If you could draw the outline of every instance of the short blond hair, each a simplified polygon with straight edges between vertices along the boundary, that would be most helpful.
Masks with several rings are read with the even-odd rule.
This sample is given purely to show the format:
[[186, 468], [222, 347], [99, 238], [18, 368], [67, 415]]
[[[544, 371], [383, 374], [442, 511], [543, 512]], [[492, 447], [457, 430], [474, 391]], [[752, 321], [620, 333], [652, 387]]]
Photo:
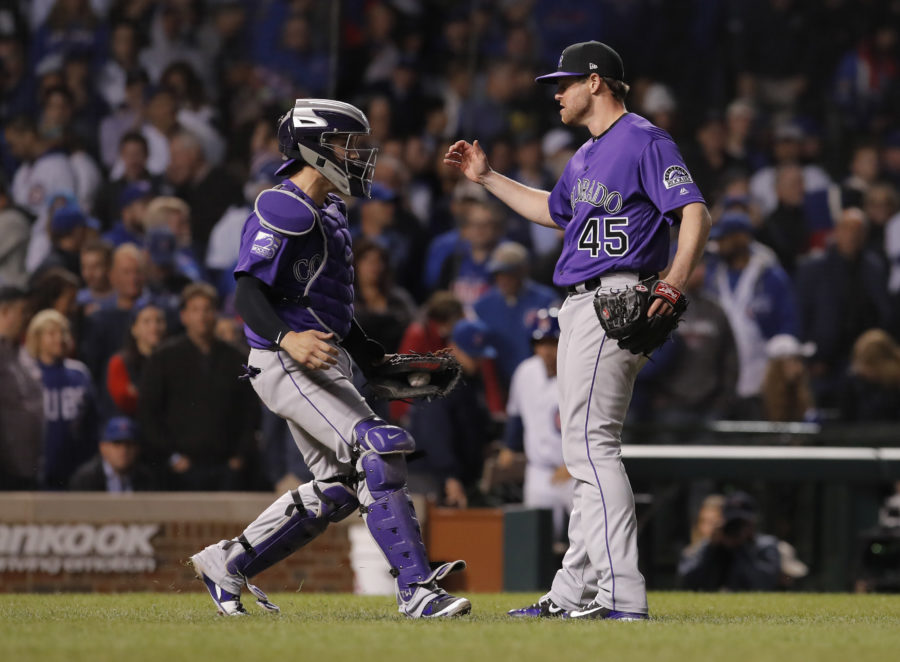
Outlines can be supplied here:
[[146, 231], [159, 227], [168, 227], [167, 215], [172, 212], [180, 213], [189, 218], [191, 213], [190, 206], [182, 199], [172, 196], [160, 196], [153, 199], [148, 206], [143, 218], [144, 226]]
[[113, 250], [112, 257], [111, 266], [113, 266], [122, 259], [130, 257], [137, 261], [141, 270], [146, 266], [144, 258], [144, 254], [138, 246], [131, 242], [125, 242]]
[[71, 326], [69, 320], [61, 313], [53, 309], [44, 309], [36, 314], [29, 323], [26, 334], [25, 347], [29, 354], [35, 358], [39, 358], [40, 344], [41, 337], [48, 327], [55, 325], [62, 330], [64, 341], [67, 351], [72, 345]]

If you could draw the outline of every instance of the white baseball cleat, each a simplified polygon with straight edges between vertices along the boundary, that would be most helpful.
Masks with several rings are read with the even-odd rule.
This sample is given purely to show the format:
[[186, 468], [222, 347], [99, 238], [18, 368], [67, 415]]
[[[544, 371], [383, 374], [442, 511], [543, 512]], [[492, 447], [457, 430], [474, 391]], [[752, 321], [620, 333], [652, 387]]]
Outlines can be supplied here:
[[[431, 582], [430, 584], [400, 591], [397, 599], [400, 613], [412, 618], [432, 618], [461, 616], [467, 614], [471, 611], [471, 602], [466, 598], [452, 596], [438, 586], [436, 582]], [[410, 594], [407, 599], [404, 594]]]
[[216, 545], [211, 545], [189, 558], [197, 576], [205, 585], [219, 613], [228, 616], [240, 616], [248, 614], [240, 599], [241, 588], [245, 585], [256, 598], [256, 605], [270, 612], [280, 612], [279, 607], [269, 601], [265, 593], [244, 578], [230, 574], [225, 570], [223, 550]]

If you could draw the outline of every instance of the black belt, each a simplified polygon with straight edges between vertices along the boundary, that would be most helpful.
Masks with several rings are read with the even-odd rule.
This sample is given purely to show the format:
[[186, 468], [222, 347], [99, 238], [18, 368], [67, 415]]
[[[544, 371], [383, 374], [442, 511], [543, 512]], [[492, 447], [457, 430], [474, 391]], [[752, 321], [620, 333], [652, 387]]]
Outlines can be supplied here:
[[[602, 285], [604, 277], [608, 277], [613, 275], [617, 272], [613, 272], [593, 277], [582, 282], [567, 287], [567, 294], [573, 294], [584, 293], [593, 290], [599, 289]], [[656, 280], [659, 274], [653, 273], [646, 273], [642, 272], [638, 274], [639, 281]]]

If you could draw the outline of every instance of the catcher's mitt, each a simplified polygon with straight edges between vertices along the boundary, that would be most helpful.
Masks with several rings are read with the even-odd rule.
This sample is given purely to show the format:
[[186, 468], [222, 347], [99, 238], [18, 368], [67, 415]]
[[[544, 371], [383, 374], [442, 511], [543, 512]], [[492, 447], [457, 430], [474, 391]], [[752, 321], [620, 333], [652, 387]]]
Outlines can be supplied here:
[[[630, 351], [634, 354], [649, 354], [665, 342], [669, 335], [677, 326], [688, 305], [688, 301], [684, 294], [663, 280], [656, 280], [650, 288], [641, 283], [617, 292], [605, 294], [598, 292], [593, 300], [595, 311], [608, 337], [617, 340], [620, 348]], [[662, 299], [672, 305], [673, 313], [667, 316], [657, 314], [647, 318], [647, 311], [655, 299]]]
[[460, 363], [448, 353], [424, 353], [392, 354], [383, 362], [370, 368], [367, 372], [368, 384], [376, 398], [392, 400], [419, 398], [430, 400], [437, 397], [444, 397], [456, 386], [460, 378], [462, 369]]

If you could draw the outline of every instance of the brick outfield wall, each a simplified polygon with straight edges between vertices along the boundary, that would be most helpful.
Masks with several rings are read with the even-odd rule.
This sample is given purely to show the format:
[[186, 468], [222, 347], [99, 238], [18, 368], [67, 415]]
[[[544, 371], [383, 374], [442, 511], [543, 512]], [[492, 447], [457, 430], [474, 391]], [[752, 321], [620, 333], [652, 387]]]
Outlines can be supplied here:
[[[151, 539], [156, 568], [153, 572], [66, 572], [0, 571], [0, 592], [117, 592], [121, 591], [194, 592], [203, 590], [186, 562], [189, 556], [211, 543], [233, 537], [272, 501], [273, 495], [232, 493], [210, 494], [155, 494], [141, 495], [6, 493], [0, 501], [0, 524], [6, 527], [86, 524], [97, 528], [109, 524], [158, 524], [160, 529]], [[357, 517], [352, 517], [333, 525], [314, 541], [275, 566], [255, 577], [253, 581], [267, 592], [304, 590], [314, 592], [352, 592], [354, 587], [353, 570], [350, 563], [349, 525], [362, 521]]]

